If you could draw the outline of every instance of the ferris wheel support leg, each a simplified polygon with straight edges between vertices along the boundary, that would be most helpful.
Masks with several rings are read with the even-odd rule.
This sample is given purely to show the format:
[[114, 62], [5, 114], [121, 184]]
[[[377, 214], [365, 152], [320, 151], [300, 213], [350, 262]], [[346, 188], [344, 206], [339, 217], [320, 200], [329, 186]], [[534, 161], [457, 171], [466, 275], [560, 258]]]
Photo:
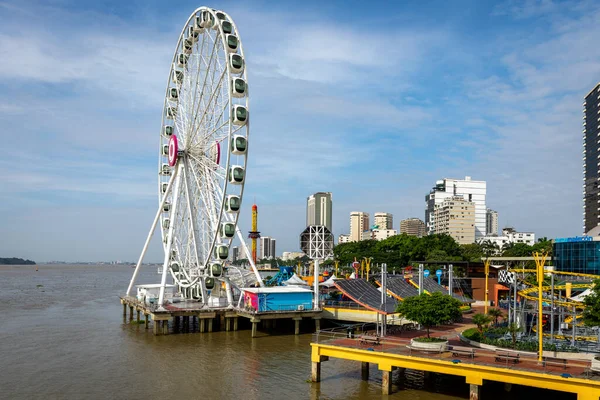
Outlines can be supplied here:
[[[200, 262], [200, 258], [198, 254], [198, 248], [199, 246], [195, 232], [197, 231], [197, 227], [194, 215], [191, 208], [192, 198], [190, 194], [189, 185], [189, 174], [188, 170], [187, 163], [184, 163], [183, 169], [184, 177], [184, 185], [185, 187], [188, 206], [188, 210], [192, 227], [192, 237], [196, 259], [199, 266]], [[205, 288], [204, 281], [201, 281], [199, 287], [200, 285], [201, 296], [203, 305], [207, 305], [208, 303], [207, 293]]]
[[228, 307], [233, 308], [233, 301], [232, 286], [228, 279], [223, 279], [225, 283], [226, 289], [226, 293], [228, 305]]
[[149, 232], [141, 254], [138, 261], [131, 280], [126, 293], [126, 296], [129, 296], [132, 288], [136, 281], [139, 270], [144, 258], [151, 239], [154, 233], [165, 203], [173, 182], [175, 177], [175, 173], [169, 181], [167, 187], [166, 191], [159, 206], [153, 222]]
[[253, 271], [258, 282], [260, 287], [264, 287], [264, 284], [260, 275], [253, 260], [250, 252], [246, 244], [244, 239], [238, 226], [236, 224], [236, 232], [241, 243], [241, 245], [244, 251]]
[[[159, 294], [158, 306], [162, 308], [164, 301], [164, 295], [167, 275], [172, 248], [173, 230], [175, 223], [169, 225], [167, 245], [165, 250], [165, 254]], [[171, 216], [176, 216], [178, 200], [179, 187], [181, 179], [180, 178], [180, 170], [182, 167], [182, 163], [179, 163], [171, 180], [172, 181], [176, 179], [175, 184], [172, 206], [170, 213]], [[165, 193], [165, 199], [169, 192], [168, 187]], [[174, 221], [174, 218], [170, 219]]]

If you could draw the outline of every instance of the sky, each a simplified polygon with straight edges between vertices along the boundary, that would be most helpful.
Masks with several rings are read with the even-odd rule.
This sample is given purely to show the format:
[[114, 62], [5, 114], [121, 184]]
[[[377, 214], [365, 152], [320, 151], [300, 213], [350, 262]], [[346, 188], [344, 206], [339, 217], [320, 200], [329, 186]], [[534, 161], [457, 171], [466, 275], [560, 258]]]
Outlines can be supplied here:
[[[249, 82], [251, 122], [248, 167], [240, 229], [249, 231], [252, 202], [259, 206], [259, 231], [277, 239], [277, 253], [299, 250], [299, 235], [306, 225], [306, 197], [317, 191], [333, 192], [333, 234], [349, 233], [349, 212], [393, 212], [395, 230], [402, 218], [424, 217], [425, 197], [438, 179], [470, 177], [487, 181], [487, 206], [499, 212], [499, 224], [549, 238], [582, 235], [582, 105], [584, 96], [600, 81], [600, 2], [539, 0], [509, 1], [303, 1], [215, 1], [206, 5], [226, 11], [235, 21], [243, 43]], [[184, 22], [200, 3], [187, 1], [19, 1], [0, 1], [0, 121], [2, 125], [0, 257], [22, 257], [39, 261], [136, 261], [157, 208], [157, 161], [162, 107], [172, 54]], [[162, 261], [160, 240], [153, 241], [145, 261]]]

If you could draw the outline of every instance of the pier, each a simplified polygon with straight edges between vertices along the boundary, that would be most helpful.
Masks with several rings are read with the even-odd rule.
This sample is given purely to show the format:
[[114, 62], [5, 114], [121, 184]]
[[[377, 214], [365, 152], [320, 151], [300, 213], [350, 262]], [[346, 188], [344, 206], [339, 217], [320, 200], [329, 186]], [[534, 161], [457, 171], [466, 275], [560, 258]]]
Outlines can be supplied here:
[[123, 317], [126, 321], [129, 309], [129, 321], [138, 321], [141, 325], [142, 319], [146, 329], [150, 328], [150, 321], [152, 321], [152, 330], [155, 335], [166, 335], [170, 334], [169, 323], [174, 332], [196, 332], [200, 333], [211, 332], [218, 326], [220, 330], [231, 331], [237, 331], [239, 327], [239, 318], [244, 318], [250, 321], [252, 328], [252, 337], [257, 337], [260, 325], [264, 328], [275, 328], [277, 320], [294, 320], [294, 335], [300, 334], [300, 325], [303, 318], [314, 320], [315, 331], [320, 330], [321, 310], [310, 310], [294, 311], [288, 310], [259, 312], [245, 309], [229, 308], [213, 308], [203, 307], [201, 303], [187, 301], [165, 305], [161, 308], [154, 304], [146, 304], [131, 296], [120, 297], [123, 308]]
[[312, 382], [320, 382], [322, 363], [334, 358], [355, 361], [362, 371], [361, 375], [363, 380], [369, 380], [369, 364], [376, 364], [382, 375], [382, 395], [392, 394], [391, 372], [397, 369], [401, 370], [409, 369], [464, 377], [469, 389], [471, 400], [480, 400], [480, 390], [485, 381], [493, 381], [559, 391], [576, 394], [578, 400], [598, 400], [600, 396], [600, 381], [590, 368], [590, 361], [575, 358], [557, 362], [554, 357], [548, 357], [546, 362], [540, 363], [535, 353], [515, 352], [510, 357], [490, 349], [474, 348], [470, 349], [457, 339], [450, 339], [447, 346], [440, 350], [424, 350], [411, 346], [411, 337], [416, 335], [405, 334], [369, 341], [367, 335], [352, 335], [338, 331], [324, 330], [316, 333], [311, 344]]

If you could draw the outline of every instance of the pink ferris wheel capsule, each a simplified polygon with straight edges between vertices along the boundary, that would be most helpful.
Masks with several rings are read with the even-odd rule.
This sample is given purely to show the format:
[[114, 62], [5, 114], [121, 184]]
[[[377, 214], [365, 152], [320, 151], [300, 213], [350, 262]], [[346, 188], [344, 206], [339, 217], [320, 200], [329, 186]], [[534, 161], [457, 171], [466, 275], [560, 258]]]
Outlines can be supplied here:
[[177, 137], [174, 133], [170, 138], [169, 142], [168, 155], [168, 160], [169, 166], [173, 167], [176, 164], [178, 156], [178, 142]]

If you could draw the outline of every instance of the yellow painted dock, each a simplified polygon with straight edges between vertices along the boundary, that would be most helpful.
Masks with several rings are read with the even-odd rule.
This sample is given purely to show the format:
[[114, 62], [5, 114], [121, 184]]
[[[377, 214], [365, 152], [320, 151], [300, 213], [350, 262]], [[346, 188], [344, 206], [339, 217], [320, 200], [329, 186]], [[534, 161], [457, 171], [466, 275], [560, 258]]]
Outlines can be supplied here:
[[376, 364], [382, 372], [382, 394], [391, 394], [391, 370], [396, 369], [410, 369], [459, 376], [463, 376], [470, 387], [470, 399], [475, 400], [479, 399], [479, 391], [484, 381], [493, 381], [572, 393], [577, 395], [578, 400], [598, 400], [600, 396], [600, 380], [593, 378], [587, 362], [580, 360], [569, 360], [568, 367], [557, 366], [549, 367], [540, 365], [534, 358], [522, 360], [519, 364], [508, 364], [494, 362], [494, 352], [477, 350], [477, 356], [472, 359], [453, 356], [451, 351], [432, 354], [411, 350], [406, 340], [386, 341], [382, 339], [381, 344], [361, 345], [361, 338], [336, 338], [312, 342], [312, 382], [319, 382], [321, 378], [321, 363], [333, 358], [362, 362], [363, 380], [365, 371], [368, 379], [368, 363]]

